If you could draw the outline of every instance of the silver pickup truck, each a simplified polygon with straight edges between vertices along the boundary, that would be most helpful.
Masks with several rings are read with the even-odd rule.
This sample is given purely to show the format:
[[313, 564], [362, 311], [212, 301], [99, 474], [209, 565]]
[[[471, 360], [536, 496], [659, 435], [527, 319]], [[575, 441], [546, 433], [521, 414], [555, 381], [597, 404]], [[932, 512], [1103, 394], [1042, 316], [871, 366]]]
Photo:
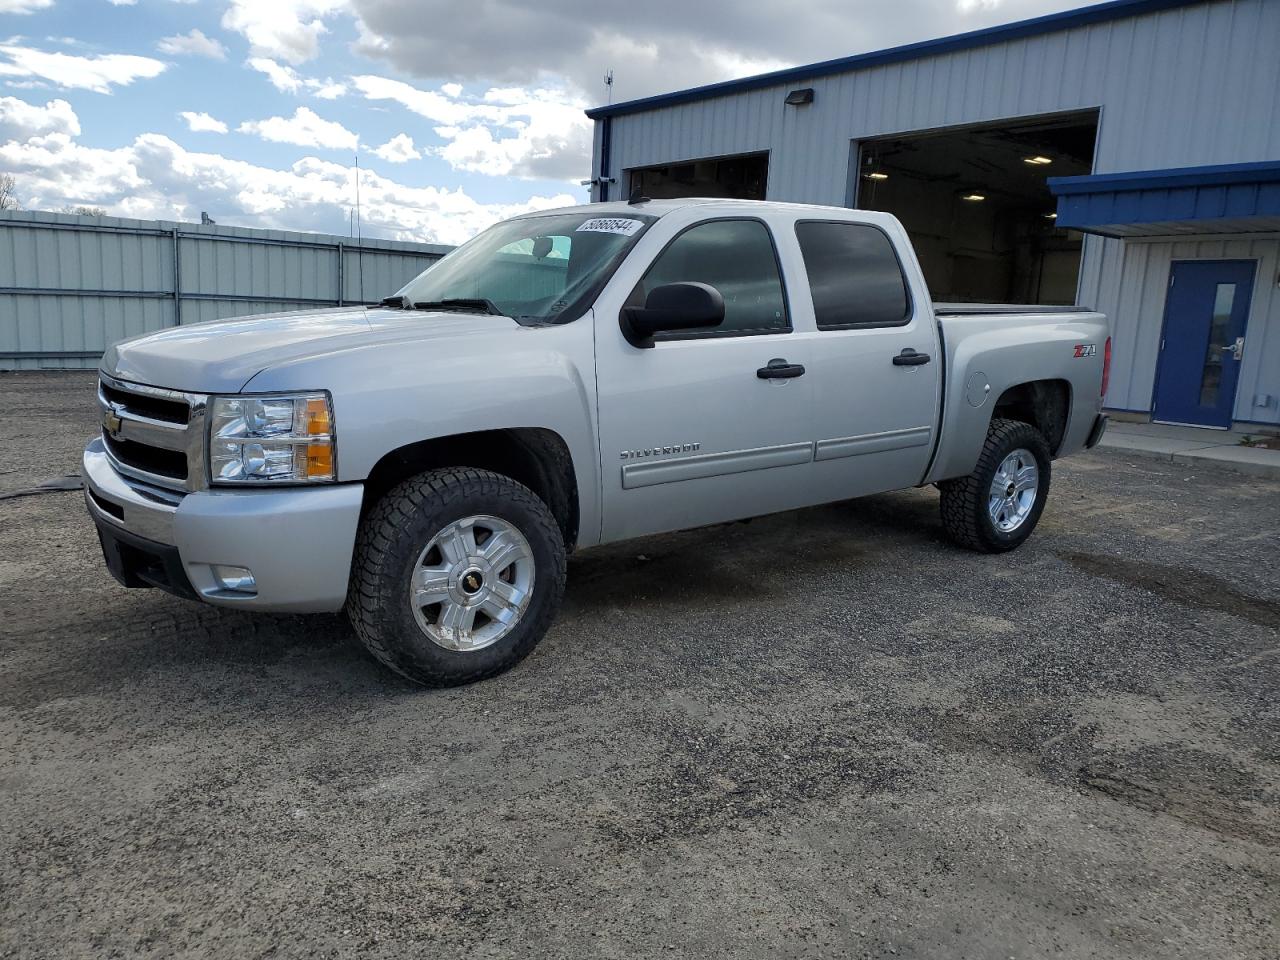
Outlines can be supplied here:
[[525, 657], [548, 629], [564, 591], [567, 552], [599, 544], [927, 484], [940, 489], [942, 527], [958, 545], [987, 553], [1014, 549], [1030, 535], [1046, 505], [1053, 459], [1093, 446], [1101, 435], [1111, 338], [1105, 317], [1077, 308], [932, 304], [907, 235], [894, 217], [867, 211], [765, 202], [641, 200], [532, 213], [495, 225], [435, 264], [380, 305], [232, 319], [165, 330], [114, 345], [100, 364], [102, 431], [83, 454], [87, 501], [111, 573], [127, 587], [153, 586], [212, 604], [262, 611], [347, 611], [360, 638], [379, 661], [421, 684], [453, 685], [493, 675]]

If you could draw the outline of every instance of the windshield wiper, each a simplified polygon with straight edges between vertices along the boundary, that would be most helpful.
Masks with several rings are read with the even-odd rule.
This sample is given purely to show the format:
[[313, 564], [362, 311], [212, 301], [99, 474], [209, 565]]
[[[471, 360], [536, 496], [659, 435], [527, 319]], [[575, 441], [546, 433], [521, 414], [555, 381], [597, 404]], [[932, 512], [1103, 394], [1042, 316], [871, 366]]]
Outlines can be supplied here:
[[414, 308], [420, 310], [453, 310], [463, 312], [475, 312], [498, 316], [507, 316], [491, 300], [484, 298], [452, 298], [436, 301], [421, 301], [412, 303]]
[[397, 294], [383, 298], [380, 302], [380, 305], [404, 309], [409, 309], [411, 305], [409, 299], [403, 295]]

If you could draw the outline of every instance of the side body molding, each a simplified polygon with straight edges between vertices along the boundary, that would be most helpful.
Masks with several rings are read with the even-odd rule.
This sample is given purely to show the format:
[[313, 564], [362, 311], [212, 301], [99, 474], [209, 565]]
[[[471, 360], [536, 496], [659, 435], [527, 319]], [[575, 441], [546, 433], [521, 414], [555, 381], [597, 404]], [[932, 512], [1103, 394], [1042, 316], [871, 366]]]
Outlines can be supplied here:
[[804, 442], [737, 451], [706, 454], [661, 461], [625, 464], [622, 468], [622, 485], [625, 490], [679, 481], [713, 477], [777, 467], [803, 464], [813, 460], [814, 443]]

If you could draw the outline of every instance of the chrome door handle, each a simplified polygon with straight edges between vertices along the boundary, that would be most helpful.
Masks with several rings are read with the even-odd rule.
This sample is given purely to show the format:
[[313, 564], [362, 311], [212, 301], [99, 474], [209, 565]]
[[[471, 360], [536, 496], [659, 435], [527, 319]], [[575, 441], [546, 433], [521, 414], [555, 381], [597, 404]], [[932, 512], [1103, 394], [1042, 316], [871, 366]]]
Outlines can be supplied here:
[[1222, 348], [1222, 354], [1224, 358], [1229, 352], [1234, 360], [1238, 361], [1242, 360], [1245, 341], [1245, 337], [1241, 336], [1235, 339], [1234, 343], [1224, 344]]

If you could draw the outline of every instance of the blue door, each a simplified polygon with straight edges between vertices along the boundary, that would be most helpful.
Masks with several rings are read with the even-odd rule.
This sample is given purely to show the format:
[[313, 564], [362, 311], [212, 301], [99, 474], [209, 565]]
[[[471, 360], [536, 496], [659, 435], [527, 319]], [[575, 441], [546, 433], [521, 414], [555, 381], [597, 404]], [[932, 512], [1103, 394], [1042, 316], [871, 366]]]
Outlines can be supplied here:
[[1153, 417], [1158, 421], [1225, 428], [1231, 424], [1255, 269], [1254, 261], [1179, 261], [1172, 264], [1159, 362]]

